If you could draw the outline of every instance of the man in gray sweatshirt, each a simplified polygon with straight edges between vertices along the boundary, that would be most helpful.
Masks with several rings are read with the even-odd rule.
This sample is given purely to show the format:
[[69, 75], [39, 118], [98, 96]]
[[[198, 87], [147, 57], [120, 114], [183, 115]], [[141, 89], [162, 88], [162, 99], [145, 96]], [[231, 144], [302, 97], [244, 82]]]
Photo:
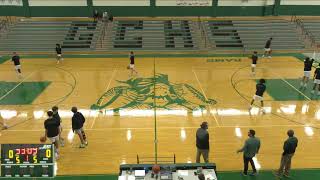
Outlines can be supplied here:
[[[294, 138], [294, 131], [292, 130], [288, 130], [287, 132], [288, 138], [284, 143], [283, 147], [283, 151], [281, 161], [279, 170], [274, 173], [277, 176], [281, 176], [282, 174], [286, 177], [289, 177], [289, 173], [291, 166], [291, 160], [295, 152], [298, 145], [298, 140], [295, 136]], [[283, 172], [284, 170], [284, 174]]]
[[260, 147], [260, 139], [256, 137], [255, 136], [255, 131], [251, 129], [250, 129], [248, 133], [249, 138], [245, 141], [245, 143], [243, 147], [236, 152], [238, 153], [243, 152], [243, 156], [244, 168], [243, 175], [246, 176], [247, 176], [248, 166], [249, 161], [251, 165], [253, 170], [253, 173], [249, 175], [257, 175], [257, 173], [253, 159], [253, 157], [257, 154], [258, 154]]
[[209, 134], [207, 130], [208, 128], [208, 123], [203, 121], [196, 133], [196, 142], [197, 152], [196, 159], [196, 163], [200, 163], [200, 156], [202, 155], [206, 164], [207, 163], [209, 162]]

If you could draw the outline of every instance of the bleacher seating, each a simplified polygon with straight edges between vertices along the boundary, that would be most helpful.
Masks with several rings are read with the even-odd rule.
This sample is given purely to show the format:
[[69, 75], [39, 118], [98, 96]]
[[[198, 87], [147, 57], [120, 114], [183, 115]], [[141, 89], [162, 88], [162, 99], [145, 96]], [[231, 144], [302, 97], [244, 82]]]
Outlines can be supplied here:
[[320, 22], [319, 20], [307, 19], [301, 19], [302, 22], [304, 27], [307, 31], [311, 32], [311, 33], [314, 38], [316, 44], [319, 45], [320, 45]]
[[15, 25], [6, 36], [0, 39], [0, 51], [54, 51], [55, 45], [57, 43], [62, 44], [63, 48], [69, 51], [86, 50], [90, 50], [95, 48], [95, 44], [97, 37], [100, 33], [94, 33], [99, 31], [97, 24], [87, 21], [42, 21], [25, 20], [17, 22]]
[[208, 21], [205, 22], [207, 26], [208, 35], [211, 42], [215, 45], [216, 49], [232, 50], [236, 49], [241, 50], [260, 50], [264, 48], [265, 43], [268, 38], [273, 37], [272, 45], [272, 49], [277, 50], [300, 50], [304, 48], [304, 44], [300, 39], [294, 24], [284, 20], [264, 20], [230, 20]]
[[296, 29], [294, 24], [288, 21], [279, 19], [279, 20], [242, 20], [233, 21], [234, 25], [238, 32], [244, 45], [246, 50], [254, 50], [259, 49], [257, 50], [263, 49], [267, 40], [271, 37], [273, 38], [272, 43], [272, 50], [301, 50], [305, 48], [304, 44], [299, 35]]
[[115, 50], [120, 49], [124, 50], [127, 49], [154, 50], [193, 50], [198, 48], [193, 38], [194, 31], [191, 26], [189, 21], [174, 21], [168, 20], [166, 21], [115, 21], [113, 25], [112, 36], [112, 43], [111, 49]]
[[[60, 43], [65, 51], [120, 51], [139, 50], [162, 51], [190, 51], [207, 50], [205, 51], [234, 50], [243, 51], [262, 50], [268, 38], [273, 37], [272, 50], [303, 50], [305, 47], [304, 41], [293, 22], [281, 19], [267, 20], [269, 19], [259, 18], [244, 20], [210, 20], [201, 22], [186, 20], [117, 20], [107, 23], [97, 23], [87, 20], [70, 21], [64, 20], [55, 21], [33, 20], [32, 18], [17, 22], [5, 35], [0, 36], [0, 51], [39, 51], [50, 52], [54, 51], [55, 43]], [[309, 22], [305, 21], [306, 27], [310, 27], [316, 37], [320, 32], [320, 24], [313, 21]]]

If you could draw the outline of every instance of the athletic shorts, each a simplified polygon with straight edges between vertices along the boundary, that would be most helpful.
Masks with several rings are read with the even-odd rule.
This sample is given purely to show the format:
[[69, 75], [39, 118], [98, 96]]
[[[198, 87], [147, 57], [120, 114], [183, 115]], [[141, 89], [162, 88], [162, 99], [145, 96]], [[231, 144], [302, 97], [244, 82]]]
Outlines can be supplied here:
[[135, 65], [134, 64], [130, 64], [129, 67], [130, 69], [134, 69]]
[[320, 84], [320, 79], [315, 79], [314, 82], [316, 84]]
[[271, 48], [265, 48], [263, 49], [267, 52], [270, 52], [271, 50]]
[[310, 78], [311, 71], [304, 71], [304, 76]]
[[61, 57], [63, 55], [61, 54], [57, 54], [57, 57]]
[[251, 64], [251, 67], [255, 68], [256, 66], [256, 64]]
[[83, 129], [84, 128], [79, 128], [81, 129], [75, 129], [74, 132], [78, 134], [82, 133]]
[[21, 65], [15, 65], [15, 68], [16, 70], [21, 69]]
[[58, 141], [59, 139], [59, 135], [58, 135], [54, 137], [48, 137], [49, 140], [53, 143]]
[[256, 95], [254, 95], [253, 98], [255, 101], [263, 101], [263, 97]]

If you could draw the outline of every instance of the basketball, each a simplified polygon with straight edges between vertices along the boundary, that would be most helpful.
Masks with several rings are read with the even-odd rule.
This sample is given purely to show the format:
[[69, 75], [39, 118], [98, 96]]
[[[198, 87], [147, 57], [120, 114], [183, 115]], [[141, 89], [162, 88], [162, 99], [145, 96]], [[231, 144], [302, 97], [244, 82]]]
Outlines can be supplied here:
[[40, 138], [40, 142], [42, 143], [46, 142], [46, 138], [47, 137], [43, 136], [41, 137]]
[[158, 165], [153, 165], [152, 170], [152, 171], [154, 174], [158, 174], [160, 171], [160, 166]]

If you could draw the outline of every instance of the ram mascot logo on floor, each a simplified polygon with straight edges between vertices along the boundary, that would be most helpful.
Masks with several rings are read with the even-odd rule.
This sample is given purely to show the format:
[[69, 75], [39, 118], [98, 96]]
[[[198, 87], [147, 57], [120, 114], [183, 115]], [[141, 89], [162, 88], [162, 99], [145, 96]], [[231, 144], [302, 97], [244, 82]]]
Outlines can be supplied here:
[[119, 86], [111, 88], [100, 97], [96, 103], [91, 106], [91, 109], [99, 109], [97, 110], [106, 109], [112, 110], [115, 112], [119, 112], [119, 110], [128, 109], [153, 109], [153, 108], [170, 110], [172, 109], [183, 108], [189, 111], [205, 109], [208, 105], [212, 105], [216, 104], [216, 101], [212, 99], [206, 99], [204, 95], [196, 89], [188, 84], [180, 83], [169, 83], [168, 75], [162, 74], [158, 74], [154, 77], [148, 78], [132, 78], [126, 81], [116, 81], [120, 83]]

